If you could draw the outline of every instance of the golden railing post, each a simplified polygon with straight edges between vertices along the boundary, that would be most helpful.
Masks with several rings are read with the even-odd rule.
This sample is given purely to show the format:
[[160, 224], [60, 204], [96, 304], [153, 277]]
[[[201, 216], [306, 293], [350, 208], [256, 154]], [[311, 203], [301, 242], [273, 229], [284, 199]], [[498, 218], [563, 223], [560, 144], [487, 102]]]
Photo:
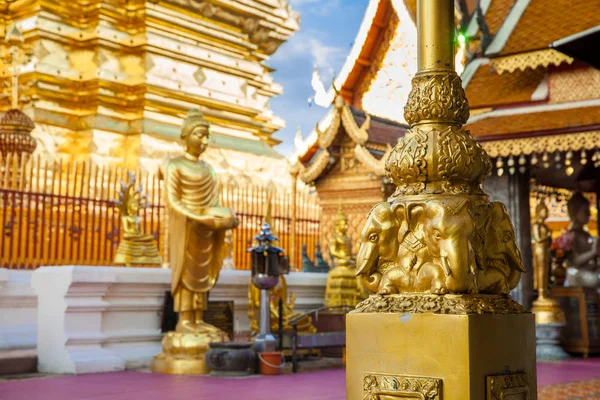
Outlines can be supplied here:
[[508, 212], [502, 203], [490, 201], [481, 186], [492, 167], [488, 155], [470, 133], [462, 127], [469, 119], [469, 107], [461, 80], [454, 68], [454, 0], [419, 0], [417, 8], [418, 42], [418, 71], [412, 81], [412, 89], [404, 109], [404, 115], [411, 128], [390, 153], [384, 168], [397, 189], [387, 201], [375, 205], [368, 216], [356, 262], [357, 274], [373, 294], [346, 317], [347, 371], [347, 400], [379, 398], [426, 398], [432, 400], [481, 400], [516, 396], [536, 400], [535, 325], [534, 317], [510, 297], [509, 292], [517, 286], [524, 268]]
[[299, 170], [294, 166], [291, 167], [290, 173], [292, 177], [291, 206], [290, 236], [290, 249], [289, 254], [290, 260], [290, 266], [291, 270], [296, 271], [299, 269], [296, 263], [296, 234], [297, 204], [297, 182]]

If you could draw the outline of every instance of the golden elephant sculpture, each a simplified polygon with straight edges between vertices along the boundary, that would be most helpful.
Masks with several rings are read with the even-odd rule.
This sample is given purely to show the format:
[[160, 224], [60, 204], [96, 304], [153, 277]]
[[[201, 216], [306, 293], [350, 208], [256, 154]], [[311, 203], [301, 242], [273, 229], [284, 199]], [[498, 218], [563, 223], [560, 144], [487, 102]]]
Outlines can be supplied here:
[[371, 211], [361, 235], [361, 244], [357, 259], [357, 275], [361, 275], [366, 289], [381, 295], [399, 293], [432, 293], [436, 294], [457, 293], [506, 293], [516, 286], [523, 268], [512, 225], [505, 207], [500, 203], [481, 201], [477, 203], [464, 197], [448, 196], [439, 199], [424, 201], [385, 202], [377, 204]]

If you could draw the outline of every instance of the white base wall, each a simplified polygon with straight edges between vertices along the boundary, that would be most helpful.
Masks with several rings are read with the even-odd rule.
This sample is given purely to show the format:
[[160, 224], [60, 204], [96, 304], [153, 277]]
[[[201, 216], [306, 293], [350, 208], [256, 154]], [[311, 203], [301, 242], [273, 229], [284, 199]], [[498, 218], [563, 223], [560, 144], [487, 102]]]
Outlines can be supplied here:
[[[83, 266], [63, 266], [59, 267], [43, 267], [33, 271], [0, 270], [0, 352], [17, 349], [37, 349], [39, 371], [49, 373], [86, 373], [115, 371], [149, 366], [153, 356], [160, 352], [162, 335], [160, 331], [164, 293], [170, 289], [170, 270], [153, 268], [97, 267]], [[234, 300], [234, 325], [237, 332], [249, 332], [248, 297], [249, 271], [223, 270], [216, 285], [209, 295], [211, 301]], [[296, 295], [295, 310], [301, 312], [320, 307], [323, 303], [327, 274], [311, 273], [292, 273], [286, 276], [288, 292]]]
[[84, 373], [118, 371], [129, 367], [149, 365], [153, 356], [160, 352], [160, 322], [164, 293], [169, 287], [169, 270], [147, 268], [97, 267], [61, 266], [40, 268], [33, 273], [32, 285], [38, 296], [38, 337], [37, 350], [39, 371], [47, 373]]
[[16, 270], [0, 269], [0, 357], [10, 351], [19, 350], [21, 354], [30, 351], [34, 353], [37, 342], [37, 297], [31, 285], [32, 270]]

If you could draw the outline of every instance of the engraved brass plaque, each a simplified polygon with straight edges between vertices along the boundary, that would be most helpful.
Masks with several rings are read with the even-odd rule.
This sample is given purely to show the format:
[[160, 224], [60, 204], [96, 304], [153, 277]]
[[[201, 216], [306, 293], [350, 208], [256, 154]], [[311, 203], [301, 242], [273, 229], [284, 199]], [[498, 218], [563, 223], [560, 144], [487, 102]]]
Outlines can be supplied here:
[[416, 399], [427, 400], [442, 400], [442, 379], [425, 377], [419, 377], [377, 374], [366, 374], [364, 377], [363, 386], [364, 400], [412, 400]]
[[529, 379], [527, 373], [515, 373], [515, 374], [491, 376], [486, 377], [487, 396], [486, 400], [530, 400], [530, 394]]

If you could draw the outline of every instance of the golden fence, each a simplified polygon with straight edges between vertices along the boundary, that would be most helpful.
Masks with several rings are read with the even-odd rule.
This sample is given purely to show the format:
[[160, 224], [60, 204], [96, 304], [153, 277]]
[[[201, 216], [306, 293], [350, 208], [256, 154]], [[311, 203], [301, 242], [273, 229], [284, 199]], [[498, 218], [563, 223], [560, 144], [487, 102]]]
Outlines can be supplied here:
[[[31, 269], [43, 265], [111, 265], [121, 236], [121, 223], [119, 213], [113, 203], [120, 180], [127, 181], [127, 169], [114, 166], [103, 166], [88, 162], [50, 162], [35, 158], [27, 159], [12, 156], [0, 161], [0, 223], [3, 231], [0, 240], [1, 267], [17, 269]], [[233, 257], [237, 269], [250, 269], [250, 258], [246, 251], [260, 227], [266, 211], [267, 199], [271, 198], [274, 231], [281, 237], [280, 245], [287, 251], [296, 250], [289, 257], [298, 268], [301, 264], [301, 244], [307, 244], [309, 254], [313, 254], [318, 241], [320, 209], [316, 196], [303, 192], [296, 193], [295, 248], [291, 242], [292, 233], [291, 208], [293, 194], [289, 191], [279, 192], [256, 186], [239, 187], [223, 184], [221, 192], [222, 204], [234, 209], [240, 218], [240, 226], [233, 231]], [[151, 204], [140, 211], [141, 226], [143, 231], [155, 236], [163, 261], [168, 258], [166, 215], [163, 198], [164, 185], [157, 175], [137, 170], [135, 174], [137, 183], [142, 184]]]

